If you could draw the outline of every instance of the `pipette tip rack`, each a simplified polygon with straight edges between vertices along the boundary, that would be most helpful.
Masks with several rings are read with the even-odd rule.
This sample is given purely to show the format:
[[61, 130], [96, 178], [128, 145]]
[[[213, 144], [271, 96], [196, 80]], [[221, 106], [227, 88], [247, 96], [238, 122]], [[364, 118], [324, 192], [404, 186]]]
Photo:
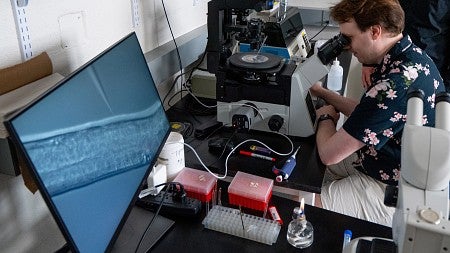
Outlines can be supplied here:
[[252, 215], [242, 213], [237, 209], [216, 205], [208, 212], [208, 214], [202, 222], [205, 228], [252, 240], [270, 245], [276, 242], [279, 233], [281, 228], [280, 224], [276, 221]]

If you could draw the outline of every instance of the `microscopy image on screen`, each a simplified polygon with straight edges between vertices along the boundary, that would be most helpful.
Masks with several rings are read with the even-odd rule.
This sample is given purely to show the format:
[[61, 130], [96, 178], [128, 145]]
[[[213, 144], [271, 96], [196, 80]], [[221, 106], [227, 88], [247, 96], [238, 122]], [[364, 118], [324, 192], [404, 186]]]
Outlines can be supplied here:
[[108, 177], [144, 166], [148, 166], [155, 155], [156, 149], [160, 144], [166, 130], [165, 121], [158, 120], [164, 116], [158, 105], [154, 103], [153, 108], [140, 112], [108, 118], [103, 120], [68, 129], [45, 133], [34, 137], [30, 136], [23, 140], [26, 149], [35, 167], [39, 168], [41, 177], [50, 195], [54, 196], [71, 190], [91, 184]]
[[152, 167], [170, 130], [170, 126], [152, 77], [136, 36], [133, 32], [64, 79], [50, 92], [9, 120], [8, 124], [13, 136], [27, 158], [28, 164], [35, 176], [45, 199], [63, 233], [75, 251], [86, 252], [103, 252], [109, 248], [138, 191], [140, 186]]

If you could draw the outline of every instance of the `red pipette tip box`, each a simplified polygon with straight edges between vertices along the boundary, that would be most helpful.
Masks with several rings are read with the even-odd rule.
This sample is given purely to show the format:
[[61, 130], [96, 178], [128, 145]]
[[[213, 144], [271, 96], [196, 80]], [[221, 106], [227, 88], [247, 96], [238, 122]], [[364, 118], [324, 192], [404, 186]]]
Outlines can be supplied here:
[[271, 198], [273, 185], [273, 180], [250, 174], [238, 171], [234, 177], [228, 189], [229, 204], [246, 207], [252, 209], [263, 211], [267, 209], [270, 198]]
[[188, 197], [197, 199], [203, 202], [207, 202], [211, 201], [214, 187], [217, 183], [217, 179], [212, 175], [206, 171], [203, 171], [186, 167], [179, 172], [179, 173], [173, 181], [174, 182], [178, 182], [183, 185], [185, 190]]

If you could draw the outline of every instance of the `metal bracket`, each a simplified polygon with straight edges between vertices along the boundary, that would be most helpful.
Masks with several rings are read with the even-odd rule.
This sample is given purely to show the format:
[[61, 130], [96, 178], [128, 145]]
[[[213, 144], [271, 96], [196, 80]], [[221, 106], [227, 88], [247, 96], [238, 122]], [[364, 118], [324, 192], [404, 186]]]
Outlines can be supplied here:
[[11, 0], [11, 3], [13, 11], [13, 15], [15, 20], [16, 28], [22, 59], [24, 61], [29, 59], [33, 57], [32, 46], [27, 19], [25, 6], [28, 4], [28, 0]]
[[139, 4], [138, 0], [131, 0], [132, 16], [133, 27], [135, 28], [139, 26], [140, 24], [139, 8]]

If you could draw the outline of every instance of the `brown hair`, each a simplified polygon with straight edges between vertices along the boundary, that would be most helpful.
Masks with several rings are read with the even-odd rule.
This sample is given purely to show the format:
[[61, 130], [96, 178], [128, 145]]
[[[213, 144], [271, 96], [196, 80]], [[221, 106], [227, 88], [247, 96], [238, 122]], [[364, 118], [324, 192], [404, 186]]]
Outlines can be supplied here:
[[343, 0], [331, 8], [330, 17], [339, 23], [344, 23], [348, 22], [352, 19], [354, 19], [360, 30], [365, 32], [371, 25], [380, 25], [389, 32], [396, 35], [402, 32], [404, 28], [405, 17], [404, 16], [404, 12], [397, 0]]

